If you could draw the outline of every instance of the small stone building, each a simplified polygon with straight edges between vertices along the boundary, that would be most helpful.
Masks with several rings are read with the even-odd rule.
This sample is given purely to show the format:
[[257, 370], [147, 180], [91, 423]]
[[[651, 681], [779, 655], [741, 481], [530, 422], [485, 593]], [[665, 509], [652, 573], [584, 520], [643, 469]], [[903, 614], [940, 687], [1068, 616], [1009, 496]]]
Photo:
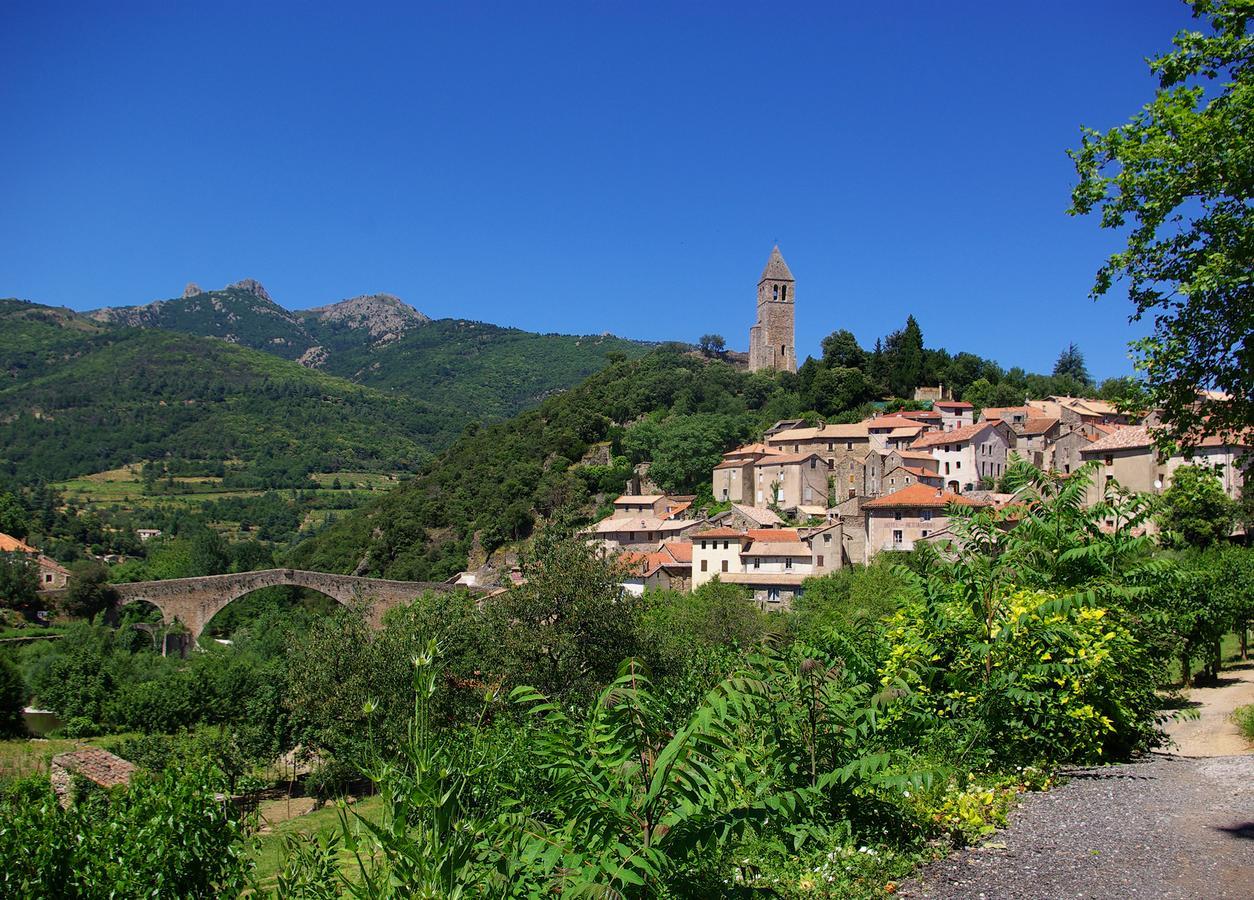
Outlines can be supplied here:
[[110, 788], [127, 785], [136, 768], [134, 764], [105, 750], [97, 748], [86, 748], [81, 750], [61, 754], [53, 757], [50, 767], [50, 781], [63, 807], [69, 807], [73, 797], [73, 778], [77, 775], [102, 788]]

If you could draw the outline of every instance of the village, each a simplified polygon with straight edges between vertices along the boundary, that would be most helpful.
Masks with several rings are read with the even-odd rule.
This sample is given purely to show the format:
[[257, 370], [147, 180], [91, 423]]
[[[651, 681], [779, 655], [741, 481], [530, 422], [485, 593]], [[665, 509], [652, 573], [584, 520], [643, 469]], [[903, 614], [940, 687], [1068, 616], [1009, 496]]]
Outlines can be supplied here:
[[[884, 551], [908, 552], [923, 544], [953, 541], [947, 511], [954, 506], [1005, 508], [1015, 497], [997, 487], [1016, 458], [1064, 477], [1086, 463], [1097, 463], [1100, 472], [1089, 486], [1086, 505], [1099, 503], [1113, 483], [1130, 492], [1159, 495], [1168, 488], [1177, 467], [1200, 464], [1216, 471], [1229, 498], [1240, 498], [1242, 446], [1212, 435], [1189, 453], [1162, 454], [1150, 431], [1159, 421], [1155, 411], [1131, 413], [1101, 399], [1052, 395], [1017, 406], [975, 409], [971, 403], [949, 399], [944, 385], [916, 389], [914, 409], [876, 415], [856, 423], [811, 424], [799, 419], [775, 422], [757, 442], [728, 450], [711, 472], [712, 507], [698, 509], [695, 496], [670, 496], [642, 489], [616, 498], [612, 513], [584, 532], [587, 539], [620, 556], [629, 573], [623, 588], [637, 594], [651, 588], [693, 590], [714, 579], [745, 586], [763, 609], [786, 609], [802, 590], [805, 579], [871, 560]], [[757, 321], [750, 330], [749, 370], [794, 371], [796, 281], [776, 246], [758, 282]]]

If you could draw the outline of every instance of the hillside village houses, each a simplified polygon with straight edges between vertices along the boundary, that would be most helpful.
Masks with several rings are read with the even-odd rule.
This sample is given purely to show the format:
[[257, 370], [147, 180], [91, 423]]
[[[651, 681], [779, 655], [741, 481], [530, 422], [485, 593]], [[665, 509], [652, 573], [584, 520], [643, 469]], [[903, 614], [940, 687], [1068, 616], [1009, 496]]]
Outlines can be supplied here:
[[[1180, 465], [1201, 464], [1217, 468], [1226, 492], [1235, 499], [1243, 489], [1239, 460], [1244, 448], [1216, 438], [1205, 440], [1192, 457], [1163, 457], [1152, 445], [1149, 432], [1154, 416], [1132, 416], [1101, 400], [1054, 395], [1017, 406], [975, 410], [970, 403], [948, 399], [943, 386], [921, 391], [932, 408], [879, 414], [857, 423], [812, 423], [798, 419], [780, 421], [766, 429], [760, 441], [728, 450], [710, 472], [715, 513], [694, 509], [695, 497], [627, 494], [614, 501], [614, 513], [584, 532], [587, 538], [620, 555], [627, 570], [623, 587], [636, 594], [652, 587], [692, 590], [714, 579], [745, 586], [764, 608], [785, 606], [801, 593], [804, 579], [854, 564], [866, 564], [883, 551], [910, 551], [920, 543], [952, 540], [947, 513], [951, 506], [1000, 506], [1012, 498], [993, 490], [1015, 457], [1067, 475], [1089, 460], [1101, 466], [1088, 500], [1096, 503], [1111, 478], [1130, 490], [1161, 494]], [[794, 324], [795, 281], [776, 246], [758, 283], [758, 321], [751, 330], [750, 370], [796, 371]]]

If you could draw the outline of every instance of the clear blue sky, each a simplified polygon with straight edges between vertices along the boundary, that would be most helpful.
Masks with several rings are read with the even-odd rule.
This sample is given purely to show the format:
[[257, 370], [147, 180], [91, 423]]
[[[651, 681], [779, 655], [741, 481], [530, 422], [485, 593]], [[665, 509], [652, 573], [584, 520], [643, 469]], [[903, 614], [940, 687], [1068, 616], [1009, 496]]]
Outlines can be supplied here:
[[284, 305], [300, 309], [371, 291], [393, 291], [429, 315], [466, 317], [538, 330], [689, 340], [717, 331], [735, 348], [746, 348], [758, 274], [777, 240], [798, 279], [798, 341], [803, 356], [834, 328], [849, 327], [867, 346], [915, 313], [929, 346], [965, 349], [1033, 370], [1049, 370], [1061, 347], [1075, 339], [1097, 376], [1127, 373], [1127, 298], [1087, 299], [1093, 271], [1115, 242], [1091, 221], [1066, 217], [1078, 127], [1121, 123], [1152, 95], [1144, 60], [1192, 20], [1179, 0], [1088, 0], [783, 4], [524, 3], [376, 4], [6, 2], [0, 10], [0, 294], [84, 309], [177, 296], [190, 279], [207, 288], [254, 276]]

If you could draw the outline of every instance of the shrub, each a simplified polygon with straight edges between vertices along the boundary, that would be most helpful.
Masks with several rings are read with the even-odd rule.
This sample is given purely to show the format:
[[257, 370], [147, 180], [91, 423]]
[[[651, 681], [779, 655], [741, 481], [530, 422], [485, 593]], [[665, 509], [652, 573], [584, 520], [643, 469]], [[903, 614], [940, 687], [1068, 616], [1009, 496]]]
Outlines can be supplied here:
[[0, 656], [0, 737], [22, 736], [26, 732], [23, 716], [27, 693], [25, 684], [17, 668], [7, 657]]
[[1254, 703], [1237, 708], [1233, 714], [1233, 719], [1245, 738], [1249, 743], [1254, 744]]

